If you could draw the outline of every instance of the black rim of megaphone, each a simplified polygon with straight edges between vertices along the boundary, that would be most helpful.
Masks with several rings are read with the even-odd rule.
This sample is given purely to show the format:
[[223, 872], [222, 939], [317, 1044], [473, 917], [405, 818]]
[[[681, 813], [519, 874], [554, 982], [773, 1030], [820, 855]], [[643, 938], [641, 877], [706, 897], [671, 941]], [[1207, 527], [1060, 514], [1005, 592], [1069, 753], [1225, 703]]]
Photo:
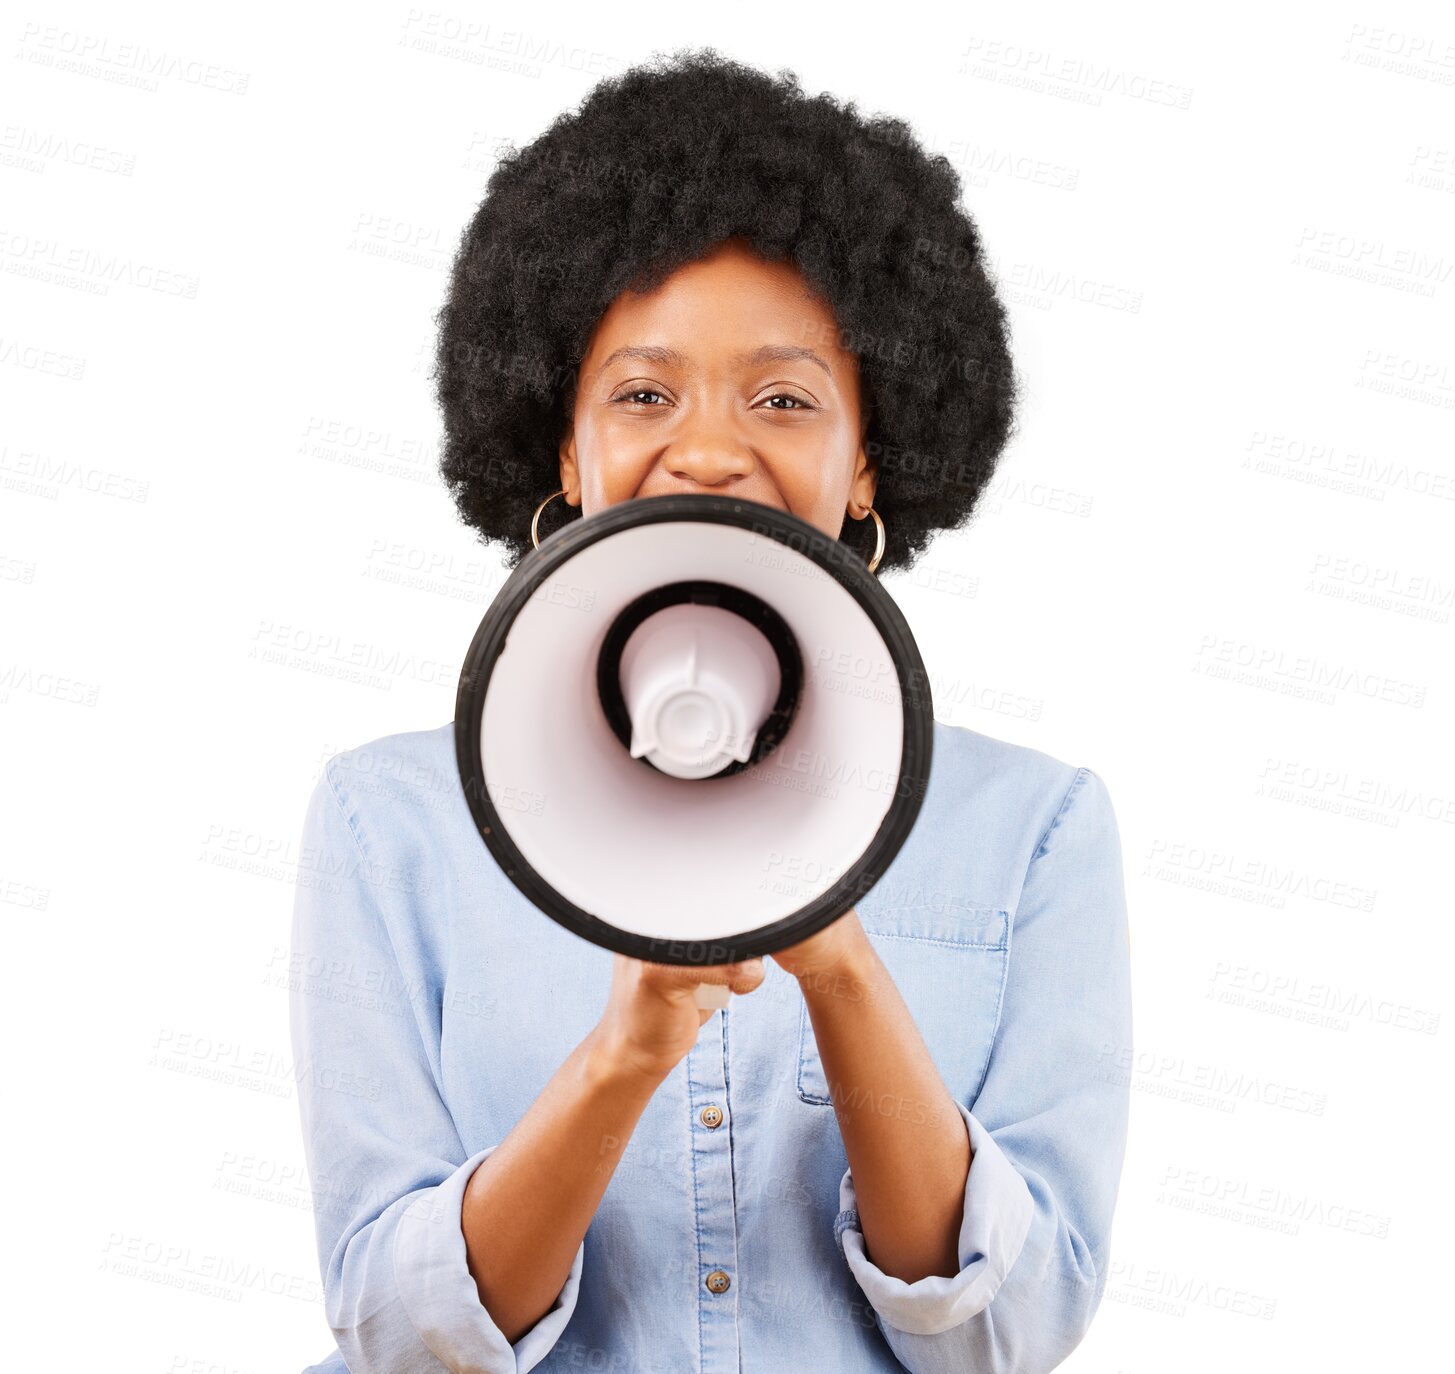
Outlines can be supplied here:
[[[462, 667], [455, 710], [456, 755], [465, 798], [483, 840], [505, 875], [534, 905], [562, 925], [599, 946], [644, 960], [679, 965], [722, 964], [769, 954], [806, 939], [848, 911], [875, 886], [908, 837], [918, 817], [928, 785], [933, 739], [933, 714], [923, 662], [903, 614], [856, 553], [792, 513], [749, 500], [694, 494], [631, 499], [570, 523], [531, 548], [501, 588], [479, 625]], [[490, 797], [481, 754], [484, 703], [493, 671], [520, 610], [555, 569], [593, 544], [630, 527], [684, 520], [735, 526], [776, 541], [812, 559], [854, 598], [909, 676], [899, 681], [903, 708], [903, 748], [896, 797], [866, 850], [833, 885], [790, 916], [736, 936], [687, 940], [642, 935], [613, 926], [568, 900], [537, 872], [517, 848]]]

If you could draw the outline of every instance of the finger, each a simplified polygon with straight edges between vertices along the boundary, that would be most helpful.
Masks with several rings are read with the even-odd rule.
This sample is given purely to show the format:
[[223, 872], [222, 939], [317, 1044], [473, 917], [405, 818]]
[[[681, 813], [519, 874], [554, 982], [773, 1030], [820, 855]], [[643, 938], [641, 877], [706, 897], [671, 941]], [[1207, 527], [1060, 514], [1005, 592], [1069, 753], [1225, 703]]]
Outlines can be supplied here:
[[660, 988], [690, 991], [700, 984], [726, 984], [734, 993], [746, 993], [760, 985], [765, 977], [763, 958], [758, 957], [730, 964], [708, 965], [669, 965], [657, 963], [646, 963], [643, 974]]
[[743, 994], [753, 991], [762, 984], [766, 976], [766, 967], [762, 957], [756, 957], [730, 966], [734, 971], [730, 981], [730, 985], [734, 993]]
[[766, 974], [763, 958], [757, 957], [730, 964], [715, 965], [683, 970], [684, 980], [690, 985], [703, 983], [726, 984], [734, 994], [743, 994], [753, 991], [764, 981]]

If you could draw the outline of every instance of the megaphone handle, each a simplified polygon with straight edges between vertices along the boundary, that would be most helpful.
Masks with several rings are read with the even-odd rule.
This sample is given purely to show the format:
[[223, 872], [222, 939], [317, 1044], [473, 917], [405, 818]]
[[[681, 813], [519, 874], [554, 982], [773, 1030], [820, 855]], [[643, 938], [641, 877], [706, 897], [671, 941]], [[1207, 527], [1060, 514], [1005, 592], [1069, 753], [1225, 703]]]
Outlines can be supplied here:
[[727, 984], [707, 983], [699, 983], [695, 989], [695, 1001], [698, 1008], [711, 1010], [727, 1008], [731, 994], [731, 988]]

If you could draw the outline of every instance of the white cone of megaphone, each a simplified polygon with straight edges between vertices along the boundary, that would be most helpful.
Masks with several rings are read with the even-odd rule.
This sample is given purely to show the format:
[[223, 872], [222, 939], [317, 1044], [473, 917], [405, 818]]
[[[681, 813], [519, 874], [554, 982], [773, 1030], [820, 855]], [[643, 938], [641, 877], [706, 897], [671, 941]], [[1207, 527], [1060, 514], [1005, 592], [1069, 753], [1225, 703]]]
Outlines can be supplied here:
[[732, 762], [746, 763], [761, 723], [766, 719], [780, 686], [779, 664], [772, 647], [761, 631], [741, 616], [720, 607], [680, 603], [658, 611], [637, 627], [621, 652], [621, 685], [631, 723], [631, 757], [645, 756], [658, 770], [679, 778], [711, 777]]

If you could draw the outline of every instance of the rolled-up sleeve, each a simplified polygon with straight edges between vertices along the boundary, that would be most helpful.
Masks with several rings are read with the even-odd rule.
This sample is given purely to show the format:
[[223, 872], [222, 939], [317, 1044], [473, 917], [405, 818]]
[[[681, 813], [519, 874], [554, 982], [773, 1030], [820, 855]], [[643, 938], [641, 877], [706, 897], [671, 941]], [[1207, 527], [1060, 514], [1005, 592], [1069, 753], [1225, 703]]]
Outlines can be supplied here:
[[1085, 1335], [1105, 1288], [1111, 1224], [1126, 1145], [1130, 1087], [1118, 1067], [1131, 1045], [1130, 952], [1120, 837], [1108, 791], [1097, 773], [1080, 768], [1031, 859], [1014, 916], [1001, 1014], [984, 1084], [972, 1105], [959, 1104], [972, 1150], [958, 1240], [960, 1272], [906, 1283], [877, 1269], [866, 1251], [849, 1170], [842, 1178], [835, 1237], [894, 1355], [911, 1374], [1041, 1374], [1060, 1365]]
[[419, 885], [401, 878], [399, 868], [370, 855], [359, 834], [358, 813], [330, 763], [308, 800], [292, 923], [290, 1025], [327, 1320], [351, 1374], [514, 1374], [539, 1364], [554, 1346], [575, 1307], [583, 1264], [584, 1242], [555, 1305], [512, 1345], [493, 1320], [468, 1269], [460, 1211], [469, 1177], [496, 1146], [467, 1155], [438, 1088], [438, 1010], [410, 959], [408, 975], [400, 964], [396, 935], [407, 928], [409, 893]]
[[988, 1306], [1023, 1247], [1035, 1206], [1026, 1183], [983, 1126], [963, 1104], [957, 1104], [969, 1136], [974, 1166], [968, 1172], [958, 1243], [961, 1270], [954, 1276], [928, 1276], [911, 1284], [883, 1272], [866, 1255], [851, 1171], [847, 1169], [840, 1183], [840, 1209], [835, 1225], [836, 1237], [853, 1274], [878, 1316], [902, 1332], [933, 1336], [961, 1324]]

